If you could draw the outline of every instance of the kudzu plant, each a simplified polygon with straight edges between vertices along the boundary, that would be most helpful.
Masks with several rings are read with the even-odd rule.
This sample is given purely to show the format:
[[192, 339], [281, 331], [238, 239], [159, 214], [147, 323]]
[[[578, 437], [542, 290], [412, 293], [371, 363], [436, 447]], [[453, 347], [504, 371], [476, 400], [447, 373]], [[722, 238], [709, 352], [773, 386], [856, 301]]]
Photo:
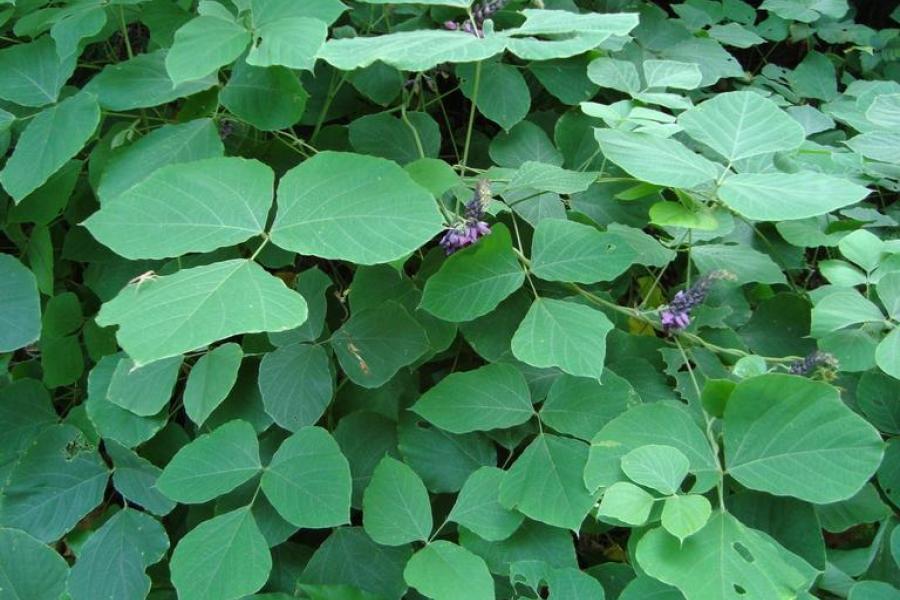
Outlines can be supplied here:
[[686, 0], [680, 4], [633, 0], [0, 0], [0, 530], [0, 600], [363, 600], [436, 599], [670, 600], [889, 599], [900, 597], [900, 203], [900, 11], [893, 3], [833, 0]]

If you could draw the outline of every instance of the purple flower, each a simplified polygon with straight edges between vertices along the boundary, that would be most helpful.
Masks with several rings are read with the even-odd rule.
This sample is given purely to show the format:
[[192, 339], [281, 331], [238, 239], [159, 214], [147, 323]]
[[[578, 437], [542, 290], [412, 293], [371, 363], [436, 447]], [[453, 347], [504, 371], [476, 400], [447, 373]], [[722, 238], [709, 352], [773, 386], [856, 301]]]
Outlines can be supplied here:
[[824, 366], [829, 368], [833, 368], [837, 367], [837, 360], [832, 354], [819, 351], [814, 351], [802, 359], [795, 361], [790, 365], [789, 370], [790, 374], [805, 376], [811, 373], [820, 366]]
[[712, 282], [718, 279], [734, 279], [733, 275], [725, 271], [714, 271], [699, 279], [690, 289], [678, 291], [668, 306], [660, 310], [660, 318], [663, 329], [667, 332], [684, 330], [691, 322], [690, 314], [694, 307], [703, 303], [709, 292]]
[[465, 21], [461, 24], [451, 21], [447, 21], [442, 24], [444, 28], [452, 31], [461, 30], [477, 37], [483, 37], [483, 27], [484, 21], [491, 17], [506, 4], [508, 0], [490, 0], [484, 1], [472, 8], [472, 19]]
[[448, 255], [473, 244], [482, 237], [491, 233], [490, 225], [483, 220], [485, 207], [491, 198], [489, 182], [482, 180], [477, 183], [473, 199], [466, 204], [463, 219], [458, 223], [447, 230], [441, 239], [440, 244]]

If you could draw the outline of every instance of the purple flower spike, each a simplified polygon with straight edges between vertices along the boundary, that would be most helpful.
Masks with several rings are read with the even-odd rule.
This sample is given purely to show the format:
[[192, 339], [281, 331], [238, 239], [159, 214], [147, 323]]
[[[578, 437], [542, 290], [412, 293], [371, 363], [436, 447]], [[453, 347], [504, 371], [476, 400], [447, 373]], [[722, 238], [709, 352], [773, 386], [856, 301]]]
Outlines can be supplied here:
[[445, 232], [439, 243], [448, 255], [473, 244], [482, 237], [491, 234], [490, 225], [483, 220], [486, 205], [492, 197], [488, 181], [478, 181], [473, 199], [468, 202], [465, 207], [464, 215], [458, 223]]
[[811, 373], [821, 366], [828, 368], [837, 368], [837, 360], [832, 354], [819, 351], [815, 351], [801, 359], [790, 364], [789, 371], [791, 374], [805, 376]]
[[700, 279], [691, 288], [677, 292], [673, 299], [668, 306], [660, 311], [660, 319], [663, 329], [667, 332], [683, 330], [689, 326], [691, 322], [690, 314], [693, 308], [703, 303], [709, 291], [713, 281], [719, 279], [734, 279], [733, 275], [725, 271], [713, 271]]

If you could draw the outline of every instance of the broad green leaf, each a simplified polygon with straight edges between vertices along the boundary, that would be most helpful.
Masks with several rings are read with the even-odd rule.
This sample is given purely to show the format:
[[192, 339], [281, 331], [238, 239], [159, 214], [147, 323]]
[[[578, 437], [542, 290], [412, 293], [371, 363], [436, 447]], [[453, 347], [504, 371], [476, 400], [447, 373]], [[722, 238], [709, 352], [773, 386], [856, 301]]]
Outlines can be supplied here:
[[387, 454], [397, 456], [397, 427], [395, 422], [380, 414], [366, 410], [360, 410], [341, 418], [334, 432], [334, 436], [349, 464], [353, 481], [352, 507], [359, 509], [362, 505], [362, 496], [379, 461]]
[[697, 478], [692, 491], [703, 492], [713, 487], [720, 477], [715, 458], [704, 433], [696, 423], [686, 409], [674, 404], [659, 402], [634, 407], [611, 421], [593, 438], [584, 477], [588, 489], [594, 490], [626, 479], [620, 467], [621, 458], [632, 450], [647, 445], [661, 445], [674, 447], [687, 457], [690, 463], [690, 470]]
[[232, 157], [221, 157], [164, 166], [105, 205], [84, 223], [96, 239], [119, 254], [131, 259], [174, 257], [193, 252], [207, 252], [222, 247], [235, 245], [263, 233], [268, 213], [271, 208], [274, 174], [270, 167], [258, 161]]
[[88, 93], [82, 92], [44, 110], [31, 120], [21, 135], [12, 154], [0, 175], [0, 183], [15, 202], [19, 202], [43, 184], [78, 152], [95, 132], [100, 119], [100, 109], [94, 96]]
[[843, 256], [862, 268], [867, 272], [874, 271], [880, 262], [882, 254], [885, 250], [885, 243], [876, 235], [864, 229], [859, 229], [852, 232], [838, 242], [838, 246]]
[[[596, 95], [599, 86], [589, 79], [586, 69], [591, 61], [587, 54], [564, 59], [535, 61], [528, 65], [528, 69], [538, 80], [545, 89], [563, 103], [569, 105], [577, 106], [580, 102], [588, 100]], [[578, 113], [566, 113], [570, 115], [575, 115]]]
[[0, 352], [11, 352], [39, 340], [41, 328], [41, 309], [37, 283], [33, 273], [14, 257], [8, 254], [0, 254]]
[[378, 388], [389, 380], [403, 367], [412, 363], [424, 354], [430, 348], [424, 328], [400, 305], [392, 300], [377, 307], [355, 312], [347, 322], [332, 335], [331, 343], [342, 369], [353, 382], [364, 387]]
[[516, 358], [534, 367], [558, 367], [565, 372], [577, 376], [601, 378], [606, 352], [606, 336], [613, 327], [612, 322], [601, 312], [578, 303], [546, 298], [536, 298], [516, 332], [511, 343], [512, 351]]
[[225, 343], [211, 350], [202, 356], [192, 367], [184, 389], [183, 400], [185, 411], [191, 420], [200, 427], [212, 412], [222, 403], [236, 383], [239, 369], [243, 358], [243, 352], [239, 344], [233, 343]]
[[223, 145], [213, 121], [206, 119], [197, 119], [183, 124], [165, 125], [140, 138], [132, 144], [117, 150], [112, 154], [102, 173], [96, 193], [104, 205], [144, 180], [159, 168], [176, 163], [183, 163], [222, 156], [224, 151]]
[[493, 139], [489, 147], [489, 153], [494, 162], [503, 167], [518, 168], [531, 161], [559, 166], [563, 164], [564, 158], [561, 152], [556, 148], [546, 132], [540, 126], [530, 121], [526, 120], [519, 123], [508, 132], [501, 132]]
[[56, 102], [60, 91], [74, 71], [77, 56], [73, 55], [60, 59], [57, 53], [56, 45], [51, 37], [43, 36], [31, 42], [9, 45], [0, 51], [0, 98], [19, 105], [31, 107], [40, 107]]
[[58, 14], [57, 19], [51, 28], [51, 35], [55, 41], [57, 54], [61, 59], [65, 59], [80, 50], [79, 45], [83, 39], [92, 37], [100, 33], [107, 23], [107, 13], [104, 6], [99, 3], [86, 3], [82, 5], [72, 5], [65, 8]]
[[[475, 93], [475, 85], [476, 76], [479, 83], [478, 96], [475, 102], [480, 113], [486, 118], [501, 126], [506, 131], [526, 117], [531, 106], [531, 95], [525, 80], [517, 68], [497, 61], [491, 61], [480, 63], [469, 63], [458, 66], [457, 73], [461, 80], [461, 91], [471, 101]], [[480, 67], [480, 73], [476, 73]]]
[[774, 262], [770, 256], [743, 244], [705, 244], [692, 247], [691, 257], [695, 262], [699, 271], [704, 274], [719, 270], [724, 270], [734, 275], [736, 283], [741, 284], [753, 282], [774, 284], [785, 283], [786, 279], [780, 267]]
[[805, 132], [801, 124], [780, 109], [773, 101], [755, 92], [741, 91], [718, 94], [693, 108], [682, 113], [678, 118], [679, 125], [693, 138], [711, 148], [730, 162], [758, 155], [798, 149], [805, 139]]
[[349, 466], [337, 443], [327, 431], [318, 427], [304, 427], [285, 440], [281, 445], [266, 468], [261, 481], [262, 489], [273, 506], [283, 518], [297, 527], [306, 528], [325, 528], [346, 524], [350, 522], [351, 478]]
[[895, 327], [878, 345], [876, 349], [875, 356], [876, 362], [883, 371], [896, 379], [900, 379], [900, 327]]
[[142, 54], [123, 62], [109, 64], [85, 86], [85, 90], [96, 95], [101, 106], [109, 110], [124, 111], [139, 108], [158, 106], [208, 89], [218, 84], [216, 73], [208, 72], [189, 80], [173, 84], [166, 69], [167, 50], [158, 50], [150, 53]]
[[238, 60], [233, 70], [227, 84], [220, 94], [220, 101], [232, 114], [262, 131], [271, 131], [288, 128], [298, 122], [304, 113], [309, 95], [303, 88], [297, 75], [289, 69], [277, 66], [267, 68], [251, 66]]
[[527, 382], [519, 369], [507, 364], [490, 364], [471, 371], [450, 374], [421, 396], [411, 409], [439, 428], [455, 433], [463, 433], [496, 429], [504, 429], [527, 422], [534, 414]]
[[245, 421], [235, 420], [221, 426], [210, 434], [202, 434], [189, 444], [180, 449], [166, 466], [157, 482], [157, 488], [169, 498], [181, 503], [199, 503], [206, 502], [232, 490], [253, 477], [261, 470], [258, 441], [253, 427]]
[[578, 531], [584, 518], [594, 503], [594, 498], [584, 486], [583, 474], [588, 455], [587, 445], [580, 441], [548, 434], [542, 434], [535, 438], [516, 460], [507, 472], [500, 487], [500, 503], [507, 508], [514, 508], [528, 517], [558, 527]]
[[601, 379], [576, 377], [565, 375], [558, 377], [550, 388], [547, 397], [541, 406], [540, 417], [542, 422], [559, 432], [574, 436], [589, 442], [602, 427], [629, 408], [640, 403], [640, 398], [628, 381], [616, 375], [608, 370], [604, 370]]
[[128, 447], [134, 447], [149, 439], [166, 424], [167, 416], [165, 412], [149, 417], [142, 417], [111, 402], [108, 398], [108, 390], [114, 373], [119, 363], [128, 360], [120, 354], [103, 356], [91, 371], [88, 377], [86, 411], [89, 419], [102, 438], [114, 440]]
[[282, 20], [296, 18], [309, 18], [321, 20], [330, 26], [347, 8], [340, 0], [321, 0], [311, 3], [299, 3], [292, 0], [238, 0], [234, 3], [242, 2], [245, 7], [249, 7], [254, 27], [257, 27]]
[[272, 566], [272, 559], [265, 540], [259, 529], [248, 506], [215, 517], [198, 525], [180, 540], [170, 559], [171, 580], [178, 592], [178, 598], [186, 600], [208, 600], [212, 598], [223, 600], [235, 600], [255, 592], [265, 584]]
[[362, 2], [369, 4], [410, 4], [408, 3], [427, 5], [437, 5], [461, 8], [467, 8], [472, 4], [472, 0], [362, 0]]
[[849, 593], [848, 600], [890, 600], [898, 597], [900, 590], [889, 583], [881, 581], [873, 581], [860, 581], [854, 584]]
[[661, 523], [664, 529], [678, 538], [682, 542], [705, 526], [711, 514], [711, 506], [708, 500], [703, 496], [694, 494], [674, 495], [665, 500], [661, 515]]
[[597, 513], [598, 518], [606, 518], [632, 526], [642, 526], [647, 522], [654, 503], [654, 497], [643, 489], [629, 482], [617, 482], [604, 491]]
[[241, 25], [232, 21], [212, 16], [197, 16], [176, 31], [174, 42], [165, 59], [166, 70], [175, 85], [209, 76], [220, 68], [231, 63], [243, 53], [250, 41], [250, 33]]
[[443, 220], [431, 195], [418, 185], [397, 165], [383, 159], [347, 153], [321, 152], [291, 170], [281, 179], [278, 189], [278, 210], [271, 232], [272, 241], [283, 248], [304, 254], [351, 261], [360, 264], [375, 264], [393, 261], [417, 249], [440, 231]]
[[[384, 598], [402, 598], [408, 587], [403, 578], [403, 569], [412, 553], [409, 545], [394, 548], [381, 546], [374, 543], [361, 528], [342, 527], [335, 530], [316, 551], [307, 564], [300, 578], [301, 584], [340, 585], [349, 585]], [[346, 565], [353, 565], [353, 569], [348, 569]]]
[[867, 119], [878, 126], [893, 130], [900, 130], [900, 119], [897, 114], [900, 109], [900, 94], [896, 93], [892, 94], [885, 94], [875, 97], [872, 103], [866, 111], [865, 115]]
[[433, 523], [429, 496], [424, 484], [417, 474], [407, 465], [386, 455], [374, 470], [372, 477], [363, 497], [363, 525], [366, 532], [375, 542], [387, 546], [400, 546], [415, 541], [427, 541], [432, 531]]
[[123, 359], [117, 364], [107, 391], [107, 397], [110, 402], [139, 416], [147, 417], [159, 413], [168, 403], [173, 391], [183, 359], [179, 356], [165, 359], [137, 368], [131, 360]]
[[862, 374], [857, 387], [856, 399], [859, 408], [872, 424], [882, 431], [894, 435], [900, 435], [900, 383], [896, 380], [877, 372], [873, 371]]
[[727, 177], [717, 190], [718, 197], [733, 210], [750, 219], [764, 221], [779, 221], [803, 219], [820, 215], [860, 202], [870, 193], [868, 189], [841, 178], [809, 171], [802, 171], [794, 173], [767, 173], [763, 174], [741, 173]]
[[259, 376], [259, 386], [266, 411], [279, 426], [290, 431], [296, 431], [306, 426], [314, 425], [320, 418], [331, 401], [333, 390], [332, 376], [328, 356], [321, 346], [315, 346], [304, 344], [292, 344], [277, 349], [265, 355], [260, 365]]
[[811, 314], [811, 334], [816, 337], [860, 323], [877, 322], [884, 320], [884, 315], [878, 307], [854, 289], [842, 289], [834, 290], [815, 304]]
[[69, 567], [65, 560], [52, 548], [24, 532], [17, 529], [0, 528], [0, 588], [5, 598], [12, 600], [58, 600], [65, 593]]
[[846, 141], [847, 146], [856, 152], [869, 159], [887, 162], [896, 163], [900, 162], [900, 132], [870, 132], [858, 135]]
[[693, 152], [676, 140], [657, 137], [649, 134], [597, 128], [595, 132], [595, 136], [605, 156], [637, 179], [662, 186], [680, 188], [692, 188], [714, 181], [718, 176], [721, 167]]
[[809, 502], [823, 504], [843, 500], [855, 494], [874, 473], [881, 461], [884, 447], [879, 434], [871, 425], [852, 411], [842, 402], [836, 389], [826, 384], [788, 375], [771, 374], [744, 380], [737, 385], [726, 406], [724, 443], [727, 469], [729, 474], [746, 487], [779, 495], [793, 496]]
[[327, 24], [318, 19], [305, 17], [270, 18], [257, 25], [256, 36], [245, 61], [251, 65], [262, 67], [278, 65], [293, 69], [300, 69], [312, 71], [318, 52], [324, 44], [327, 34]]
[[441, 141], [440, 129], [436, 121], [427, 113], [410, 111], [406, 113], [406, 121], [386, 113], [378, 113], [361, 117], [349, 124], [349, 138], [354, 150], [360, 153], [385, 158], [404, 165], [429, 157], [437, 157], [440, 151]]
[[744, 526], [728, 513], [717, 512], [700, 531], [683, 541], [671, 535], [661, 528], [654, 529], [643, 536], [637, 546], [636, 556], [639, 564], [648, 575], [679, 588], [687, 600], [698, 600], [741, 597], [759, 599], [785, 597], [792, 597], [809, 586], [811, 577], [815, 572], [808, 564], [779, 547], [762, 535]]
[[176, 503], [165, 497], [156, 487], [156, 483], [162, 470], [131, 450], [113, 440], [104, 440], [104, 447], [113, 464], [113, 484], [117, 491], [129, 502], [139, 505], [148, 511], [160, 516], [165, 516], [175, 508]]
[[[642, 62], [642, 67], [647, 88], [671, 88], [691, 90], [700, 86], [702, 79], [702, 74], [697, 64], [677, 61], [648, 59]], [[719, 97], [726, 94], [720, 94]]]
[[437, 540], [414, 554], [404, 570], [404, 577], [408, 584], [426, 596], [435, 600], [490, 600], [495, 598], [494, 583], [484, 561], [466, 549], [444, 540]]
[[87, 441], [81, 431], [70, 425], [56, 425], [46, 428], [37, 436], [10, 473], [0, 497], [0, 522], [6, 527], [22, 530], [44, 542], [54, 542], [75, 527], [81, 519], [101, 503], [108, 480], [108, 471], [96, 448]]
[[499, 499], [500, 488], [506, 472], [496, 467], [485, 466], [472, 473], [460, 491], [448, 518], [476, 534], [482, 539], [490, 541], [499, 541], [507, 538], [517, 530], [524, 520], [524, 516], [520, 513], [507, 509], [501, 505]]
[[49, 393], [38, 380], [25, 378], [14, 381], [0, 389], [0, 481], [4, 481], [20, 456], [31, 444], [33, 440], [41, 431], [57, 422], [58, 418]]
[[523, 560], [544, 562], [551, 566], [564, 568], [578, 566], [571, 532], [527, 519], [514, 534], [505, 540], [494, 542], [483, 540], [464, 528], [460, 528], [459, 533], [460, 545], [483, 558], [493, 574], [508, 577], [512, 565]]
[[593, 60], [588, 66], [587, 74], [592, 81], [601, 87], [615, 89], [629, 94], [640, 91], [641, 87], [640, 76], [634, 64], [628, 61], [604, 57]]
[[151, 587], [151, 579], [145, 573], [146, 568], [161, 560], [169, 547], [169, 539], [163, 526], [154, 518], [146, 514], [126, 507], [117, 513], [92, 534], [81, 548], [68, 580], [68, 590], [72, 600], [93, 600], [99, 598], [138, 599], [147, 597]]
[[508, 193], [509, 189], [526, 189], [540, 191], [553, 192], [559, 194], [571, 194], [583, 192], [597, 179], [597, 173], [566, 170], [555, 165], [532, 161], [528, 161], [521, 165], [513, 176], [504, 192]]
[[535, 230], [531, 255], [533, 274], [540, 278], [551, 281], [586, 283], [594, 283], [602, 281], [611, 281], [626, 271], [634, 261], [636, 254], [633, 248], [617, 235], [599, 231], [593, 227], [562, 219], [545, 219], [540, 222]]
[[455, 322], [470, 321], [490, 312], [504, 299], [521, 287], [525, 277], [524, 272], [515, 255], [509, 230], [503, 224], [495, 224], [490, 234], [471, 246], [455, 253], [447, 259], [438, 272], [430, 277], [426, 282], [421, 301], [421, 308], [441, 319]]
[[101, 326], [120, 325], [116, 338], [137, 366], [200, 348], [213, 342], [239, 333], [287, 330], [302, 325], [307, 313], [306, 304], [301, 295], [287, 289], [282, 281], [269, 274], [253, 261], [238, 259], [182, 270], [170, 276], [156, 278], [138, 285], [129, 285], [112, 300], [104, 304], [97, 318]]
[[661, 445], [646, 445], [633, 449], [621, 458], [621, 470], [634, 482], [653, 489], [665, 495], [675, 494], [688, 473], [690, 465], [688, 458], [679, 450], [671, 446]]

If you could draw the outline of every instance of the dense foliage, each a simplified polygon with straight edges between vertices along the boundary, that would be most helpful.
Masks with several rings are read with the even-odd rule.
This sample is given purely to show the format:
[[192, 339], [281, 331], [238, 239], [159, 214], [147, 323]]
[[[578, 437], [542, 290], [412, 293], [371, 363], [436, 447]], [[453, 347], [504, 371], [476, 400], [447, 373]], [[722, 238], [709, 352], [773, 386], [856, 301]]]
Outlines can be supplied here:
[[0, 0], [0, 594], [0, 600], [460, 599], [768, 600], [815, 597], [884, 600], [900, 596], [900, 321], [900, 31], [893, 3], [834, 0], [690, 0], [673, 5], [636, 0]]

